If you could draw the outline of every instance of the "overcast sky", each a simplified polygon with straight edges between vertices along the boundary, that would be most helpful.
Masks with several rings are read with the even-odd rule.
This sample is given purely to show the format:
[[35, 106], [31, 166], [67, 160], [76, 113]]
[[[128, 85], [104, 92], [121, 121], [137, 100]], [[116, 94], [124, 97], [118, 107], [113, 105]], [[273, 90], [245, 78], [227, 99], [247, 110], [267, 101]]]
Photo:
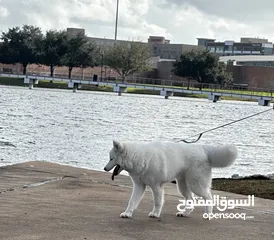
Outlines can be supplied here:
[[[257, 37], [268, 38], [270, 41], [274, 41], [274, 0], [237, 0], [223, 1], [211, 0], [120, 0], [118, 38], [122, 39], [139, 40], [146, 41], [149, 35], [159, 35], [164, 36], [169, 39], [174, 43], [184, 43], [197, 44], [197, 37], [215, 38], [220, 41], [227, 40], [232, 40], [239, 41], [241, 36], [250, 37]], [[65, 29], [68, 27], [77, 27], [86, 28], [86, 35], [98, 37], [114, 38], [115, 15], [116, 7], [116, 0], [0, 0], [0, 30], [4, 31], [14, 26], [21, 26], [24, 24], [29, 24], [41, 27], [43, 31], [51, 29]]]

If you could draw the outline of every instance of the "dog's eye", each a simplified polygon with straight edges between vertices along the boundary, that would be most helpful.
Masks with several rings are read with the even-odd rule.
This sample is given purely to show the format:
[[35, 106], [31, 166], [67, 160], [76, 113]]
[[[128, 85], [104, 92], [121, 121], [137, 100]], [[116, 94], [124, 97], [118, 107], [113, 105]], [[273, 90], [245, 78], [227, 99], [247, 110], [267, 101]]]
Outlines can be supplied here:
[[113, 161], [114, 159], [115, 158], [110, 158], [110, 161]]

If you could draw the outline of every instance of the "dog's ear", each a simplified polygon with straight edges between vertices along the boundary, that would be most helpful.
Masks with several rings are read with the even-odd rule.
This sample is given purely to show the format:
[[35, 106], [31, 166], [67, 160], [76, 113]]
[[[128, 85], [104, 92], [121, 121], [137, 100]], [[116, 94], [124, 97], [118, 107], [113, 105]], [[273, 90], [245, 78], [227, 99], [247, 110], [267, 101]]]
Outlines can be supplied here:
[[113, 140], [113, 146], [116, 150], [121, 151], [123, 150], [123, 146], [120, 142]]

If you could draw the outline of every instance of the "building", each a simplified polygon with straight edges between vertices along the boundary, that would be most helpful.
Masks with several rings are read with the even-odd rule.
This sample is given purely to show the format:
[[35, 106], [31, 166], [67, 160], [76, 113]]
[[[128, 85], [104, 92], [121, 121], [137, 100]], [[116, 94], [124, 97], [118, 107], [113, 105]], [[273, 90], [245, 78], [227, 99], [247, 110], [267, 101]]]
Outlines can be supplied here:
[[232, 73], [234, 80], [233, 84], [236, 86], [240, 86], [241, 88], [245, 88], [251, 90], [256, 90], [261, 89], [259, 90], [271, 92], [274, 94], [274, 68], [272, 67], [250, 66], [236, 66], [230, 65], [232, 66], [227, 66], [227, 71], [231, 73]]
[[206, 49], [202, 46], [193, 45], [185, 44], [154, 44], [150, 47], [152, 47], [152, 54], [154, 57], [158, 56], [162, 59], [171, 59], [175, 60], [179, 59], [182, 54], [182, 53], [187, 52], [193, 50], [199, 50]]
[[274, 55], [239, 55], [237, 56], [220, 56], [220, 62], [229, 63], [229, 62], [234, 64], [232, 65], [245, 66], [259, 66], [263, 67], [267, 66], [270, 67], [274, 67]]
[[171, 41], [164, 38], [165, 37], [154, 36], [150, 36], [148, 40], [148, 45], [149, 43], [152, 49], [152, 56], [155, 57], [159, 57], [162, 59], [172, 59], [174, 60], [179, 59], [182, 53], [193, 50], [200, 50], [205, 49], [205, 46], [192, 45], [188, 44], [174, 44], [169, 42]]
[[241, 39], [241, 43], [269, 43], [268, 40], [269, 39], [261, 38], [257, 38], [245, 37], [247, 38], [243, 37]]
[[159, 36], [150, 36], [148, 39], [148, 43], [153, 44], [151, 45], [164, 44], [170, 44], [170, 40], [165, 39], [165, 37]]
[[[178, 59], [181, 55], [184, 52], [192, 50], [205, 49], [205, 45], [201, 45], [179, 44], [174, 44], [169, 42], [171, 41], [164, 38], [166, 37], [158, 36], [149, 36], [148, 41], [146, 42], [141, 42], [141, 43], [149, 45], [151, 48], [152, 53], [152, 57], [158, 57], [162, 59]], [[89, 40], [94, 42], [99, 46], [110, 46], [114, 44], [116, 40], [112, 39], [102, 38], [88, 37]], [[68, 28], [66, 33], [70, 36], [74, 36], [81, 32], [81, 34], [85, 31], [84, 29], [72, 28]], [[121, 40], [117, 40], [118, 43], [129, 43], [133, 41]]]
[[217, 54], [221, 56], [225, 56], [244, 55], [272, 55], [274, 52], [273, 47], [273, 43], [269, 42], [268, 41], [267, 39], [253, 38], [241, 38], [241, 42], [229, 41], [230, 40], [223, 42], [207, 42], [206, 47], [209, 51]]
[[75, 37], [79, 35], [85, 35], [85, 29], [77, 28], [67, 28], [67, 36], [70, 37]]
[[[88, 37], [87, 35], [88, 40], [96, 43], [99, 47], [102, 46], [110, 46], [114, 45], [115, 41], [114, 39], [101, 38], [93, 37]], [[67, 28], [67, 35], [70, 37], [74, 37], [78, 35], [78, 34], [82, 34], [85, 35], [85, 29], [79, 28]], [[118, 43], [128, 43], [131, 41], [121, 40], [117, 40]]]
[[198, 46], [202, 46], [206, 47], [208, 43], [214, 43], [215, 41], [215, 39], [203, 38], [197, 38], [198, 42]]

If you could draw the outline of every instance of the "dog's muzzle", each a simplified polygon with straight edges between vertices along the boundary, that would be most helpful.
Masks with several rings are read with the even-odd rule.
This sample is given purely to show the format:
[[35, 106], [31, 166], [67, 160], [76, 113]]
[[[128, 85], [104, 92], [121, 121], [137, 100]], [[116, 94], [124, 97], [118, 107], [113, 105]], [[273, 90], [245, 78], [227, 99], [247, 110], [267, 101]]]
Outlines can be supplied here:
[[108, 163], [104, 168], [105, 171], [108, 172], [112, 170], [116, 165], [114, 161], [109, 161]]

